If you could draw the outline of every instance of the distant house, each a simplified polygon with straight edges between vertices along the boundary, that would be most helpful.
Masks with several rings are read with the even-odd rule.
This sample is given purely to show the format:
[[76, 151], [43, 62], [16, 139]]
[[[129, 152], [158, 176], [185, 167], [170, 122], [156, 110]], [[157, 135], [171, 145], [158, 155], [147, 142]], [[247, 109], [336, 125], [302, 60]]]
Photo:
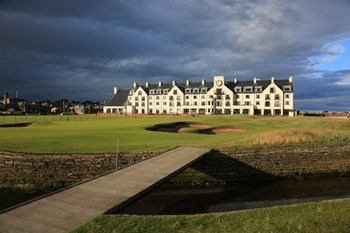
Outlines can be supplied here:
[[114, 93], [112, 96], [103, 108], [103, 112], [106, 113], [117, 113], [121, 114], [126, 113], [126, 110], [128, 106], [128, 101], [129, 91], [127, 90], [118, 90], [118, 88], [116, 86], [114, 89]]
[[239, 81], [236, 79], [227, 81], [223, 76], [214, 76], [212, 82], [201, 81], [192, 83], [188, 80], [184, 83], [176, 83], [175, 81], [164, 85], [161, 81], [157, 84], [149, 84], [141, 85], [134, 83], [133, 88], [129, 90], [118, 90], [115, 86], [113, 95], [104, 108], [104, 113], [150, 114], [236, 114], [259, 115], [294, 115], [294, 108], [293, 80], [291, 76], [287, 79], [278, 80], [273, 77], [269, 80], [262, 80], [255, 78], [250, 81]]
[[18, 104], [16, 103], [11, 103], [11, 100], [7, 91], [6, 90], [3, 97], [2, 104], [0, 106], [0, 113], [9, 115], [14, 114], [21, 114], [21, 110]]

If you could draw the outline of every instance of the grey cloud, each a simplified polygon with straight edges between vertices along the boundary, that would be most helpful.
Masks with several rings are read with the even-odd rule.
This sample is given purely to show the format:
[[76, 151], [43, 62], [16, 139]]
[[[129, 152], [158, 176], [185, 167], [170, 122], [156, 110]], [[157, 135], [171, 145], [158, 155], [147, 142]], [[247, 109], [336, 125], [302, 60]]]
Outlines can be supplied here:
[[[290, 75], [295, 77], [296, 99], [300, 101], [314, 97], [325, 98], [335, 96], [346, 96], [345, 86], [334, 84], [340, 79], [335, 73], [315, 70], [308, 58], [315, 56], [323, 56], [332, 51], [322, 51], [322, 46], [350, 35], [350, 26], [347, 21], [350, 8], [349, 1], [339, 1], [335, 4], [329, 1], [291, 1], [287, 3], [275, 0], [253, 1], [212, 1], [208, 0], [194, 1], [162, 1], [158, 0], [144, 1], [102, 1], [98, 3], [92, 0], [34, 1], [6, 0], [0, 2], [0, 50], [0, 92], [3, 85], [7, 89], [22, 89], [27, 98], [53, 97], [106, 100], [115, 84], [123, 88], [131, 87], [133, 81], [142, 82], [149, 81], [192, 80], [209, 79], [214, 69], [216, 73], [225, 75], [229, 78], [250, 79], [254, 76], [262, 78], [284, 78]], [[316, 71], [325, 74], [316, 82], [310, 78]], [[321, 92], [325, 86], [332, 86], [332, 92]]]

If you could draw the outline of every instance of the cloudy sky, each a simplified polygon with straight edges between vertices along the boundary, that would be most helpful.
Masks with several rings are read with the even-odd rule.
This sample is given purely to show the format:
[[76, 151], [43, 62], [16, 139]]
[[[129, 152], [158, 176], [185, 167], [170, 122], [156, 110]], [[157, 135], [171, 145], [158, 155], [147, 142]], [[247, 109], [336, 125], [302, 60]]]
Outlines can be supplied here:
[[9, 91], [13, 97], [17, 90], [19, 97], [32, 100], [43, 99], [58, 99], [106, 101], [112, 93], [114, 85], [124, 89], [131, 87], [134, 80], [139, 83], [177, 80], [179, 82], [186, 80], [198, 81], [202, 79], [212, 80], [213, 70], [218, 75], [223, 75], [228, 79], [249, 80], [256, 76], [262, 79], [270, 79], [272, 75], [277, 79], [284, 79], [291, 75], [294, 77], [295, 108], [304, 109], [350, 110], [350, 0], [317, 0], [312, 1], [298, 0], [285, 1], [275, 0], [261, 0], [257, 1], [235, 0], [179, 0], [175, 1], [159, 0], [124, 0], [106, 1], [84, 0], [0, 0], [0, 92]]

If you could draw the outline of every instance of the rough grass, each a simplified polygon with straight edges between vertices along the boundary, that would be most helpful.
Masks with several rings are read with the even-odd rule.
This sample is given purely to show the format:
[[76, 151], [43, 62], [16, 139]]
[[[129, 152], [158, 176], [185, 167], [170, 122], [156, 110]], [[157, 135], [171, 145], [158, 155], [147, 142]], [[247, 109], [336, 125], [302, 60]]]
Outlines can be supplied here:
[[345, 200], [323, 201], [323, 202], [299, 204], [295, 205], [230, 212], [208, 214], [188, 215], [166, 216], [101, 216], [70, 232], [78, 233], [83, 232], [109, 232], [129, 232], [158, 233], [165, 232], [169, 233], [174, 232], [196, 232], [200, 233], [205, 232], [210, 232], [214, 233], [221, 232], [237, 232], [241, 233], [262, 232], [301, 232], [305, 233], [324, 232], [350, 232], [350, 200], [346, 199]]
[[[111, 152], [116, 151], [116, 142], [119, 138], [119, 151], [134, 151], [168, 149], [177, 146], [185, 146], [208, 147], [217, 149], [234, 147], [269, 146], [284, 144], [309, 143], [350, 143], [350, 120], [342, 119], [303, 117], [290, 118], [286, 117], [268, 117], [240, 116], [208, 116], [194, 117], [190, 116], [172, 117], [167, 116], [145, 117], [127, 117], [123, 116], [113, 117], [85, 116], [4, 116], [0, 117], [0, 125], [28, 122], [35, 122], [27, 127], [0, 127], [0, 150], [27, 152], [60, 153], [70, 153], [79, 152], [83, 153], [98, 152]], [[157, 124], [167, 124], [175, 122], [196, 122], [214, 128], [220, 126], [230, 126], [244, 130], [244, 132], [233, 134], [214, 135], [206, 134], [177, 134], [144, 130]]]

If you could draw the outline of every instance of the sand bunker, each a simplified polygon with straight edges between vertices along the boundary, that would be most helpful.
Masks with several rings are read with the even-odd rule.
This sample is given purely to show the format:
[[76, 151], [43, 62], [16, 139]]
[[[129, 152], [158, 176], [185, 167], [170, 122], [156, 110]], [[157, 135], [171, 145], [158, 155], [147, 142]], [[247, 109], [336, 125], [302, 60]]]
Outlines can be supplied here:
[[187, 133], [208, 134], [215, 134], [213, 135], [222, 134], [228, 134], [244, 132], [245, 130], [242, 128], [234, 126], [223, 126], [211, 127], [207, 125], [201, 123], [195, 122], [174, 122], [176, 123], [162, 124], [158, 124], [151, 127], [146, 128], [146, 130], [157, 131], [162, 132], [183, 133]]

